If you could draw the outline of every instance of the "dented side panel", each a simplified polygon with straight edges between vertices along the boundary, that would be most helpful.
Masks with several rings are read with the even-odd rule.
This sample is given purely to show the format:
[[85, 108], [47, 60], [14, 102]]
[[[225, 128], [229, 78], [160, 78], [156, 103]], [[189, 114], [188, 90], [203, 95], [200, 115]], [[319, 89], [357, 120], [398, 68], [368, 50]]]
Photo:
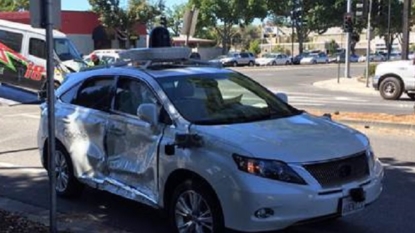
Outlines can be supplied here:
[[104, 112], [96, 110], [88, 109], [81, 107], [62, 104], [56, 113], [57, 118], [56, 130], [59, 138], [64, 139], [64, 144], [68, 146], [67, 150], [71, 155], [73, 162], [75, 172], [77, 177], [83, 176], [99, 178], [105, 175], [106, 169], [106, 157], [104, 145], [104, 141], [108, 114]]
[[153, 128], [147, 123], [141, 120], [137, 117], [124, 114], [116, 115], [111, 116], [108, 125], [108, 131], [106, 141], [106, 145], [108, 149], [107, 165], [108, 169], [108, 178], [137, 190], [147, 197], [155, 203], [158, 198], [157, 177], [157, 154], [158, 146], [161, 136], [161, 130]]

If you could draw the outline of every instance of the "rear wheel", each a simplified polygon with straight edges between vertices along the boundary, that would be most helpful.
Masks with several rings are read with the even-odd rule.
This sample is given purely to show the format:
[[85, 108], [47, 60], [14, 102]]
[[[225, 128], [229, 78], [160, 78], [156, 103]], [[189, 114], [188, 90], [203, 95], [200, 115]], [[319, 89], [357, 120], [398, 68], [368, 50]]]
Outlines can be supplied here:
[[238, 64], [235, 60], [233, 63], [232, 61], [232, 66], [235, 67], [239, 66], [238, 65]]
[[254, 66], [254, 62], [253, 61], [249, 61], [248, 65], [250, 66]]
[[382, 97], [383, 98], [389, 100], [396, 100], [400, 98], [403, 92], [403, 88], [401, 82], [397, 78], [393, 77], [387, 77], [380, 85], [380, 93]]
[[224, 223], [223, 214], [219, 202], [216, 197], [216, 195], [208, 185], [203, 182], [189, 179], [178, 186], [175, 190], [172, 197], [169, 210], [169, 218], [175, 233], [200, 233], [219, 233], [224, 232]]
[[84, 186], [77, 179], [74, 175], [73, 165], [69, 155], [67, 151], [61, 145], [57, 145], [55, 153], [55, 164], [56, 186], [56, 191], [57, 195], [64, 197], [75, 197], [81, 195]]

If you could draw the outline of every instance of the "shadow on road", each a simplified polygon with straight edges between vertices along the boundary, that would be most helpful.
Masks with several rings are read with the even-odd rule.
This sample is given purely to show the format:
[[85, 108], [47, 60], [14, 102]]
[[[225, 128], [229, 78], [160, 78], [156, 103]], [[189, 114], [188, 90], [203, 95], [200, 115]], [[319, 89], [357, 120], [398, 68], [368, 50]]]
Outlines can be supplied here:
[[[387, 233], [394, 232], [405, 233], [415, 232], [415, 227], [408, 229], [409, 224], [415, 221], [413, 210], [413, 198], [415, 191], [415, 175], [411, 169], [415, 169], [415, 162], [399, 162], [392, 158], [382, 159], [386, 166], [385, 189], [379, 200], [362, 212], [336, 221], [316, 223], [292, 228], [278, 232], [293, 233], [306, 232], [325, 233]], [[104, 192], [87, 188], [80, 198], [69, 200], [58, 198], [58, 211], [64, 214], [60, 221], [74, 221], [81, 220], [97, 221], [111, 227], [130, 232], [157, 233], [163, 233], [170, 232], [166, 221], [159, 212], [151, 208], [123, 198]], [[48, 184], [46, 172], [39, 170], [29, 173], [27, 168], [0, 168], [0, 195], [26, 203], [45, 208], [49, 206]]]

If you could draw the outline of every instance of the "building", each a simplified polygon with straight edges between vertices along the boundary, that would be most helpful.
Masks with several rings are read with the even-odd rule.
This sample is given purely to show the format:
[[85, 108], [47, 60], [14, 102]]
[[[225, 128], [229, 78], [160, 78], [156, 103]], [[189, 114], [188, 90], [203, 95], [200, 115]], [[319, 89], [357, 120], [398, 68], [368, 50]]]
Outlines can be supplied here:
[[[127, 41], [126, 35], [119, 31], [113, 30], [109, 30], [101, 25], [98, 19], [98, 15], [92, 12], [86, 11], [85, 12], [79, 11], [62, 11], [61, 16], [62, 16], [61, 27], [59, 30], [66, 34], [73, 42], [81, 53], [88, 54], [92, 51], [97, 49], [118, 48], [123, 48], [128, 44]], [[138, 23], [135, 28], [135, 32], [130, 39], [129, 44], [133, 47], [145, 47], [147, 44], [147, 33], [146, 26]], [[30, 13], [26, 11], [21, 12], [0, 12], [0, 19], [21, 23], [30, 24]]]

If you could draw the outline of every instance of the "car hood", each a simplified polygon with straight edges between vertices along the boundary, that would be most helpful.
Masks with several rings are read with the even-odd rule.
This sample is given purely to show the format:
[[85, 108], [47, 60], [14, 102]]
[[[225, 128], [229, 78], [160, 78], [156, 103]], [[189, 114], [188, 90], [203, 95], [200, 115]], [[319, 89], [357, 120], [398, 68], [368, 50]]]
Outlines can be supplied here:
[[338, 158], [364, 151], [368, 145], [368, 140], [364, 135], [355, 130], [322, 117], [317, 117], [305, 114], [284, 118], [272, 120], [257, 122], [215, 126], [195, 126], [196, 131], [201, 135], [205, 135], [207, 140], [212, 140], [213, 143], [221, 142], [224, 146], [229, 146], [243, 152], [247, 156], [251, 156], [259, 158], [279, 160], [294, 163], [311, 162]]

